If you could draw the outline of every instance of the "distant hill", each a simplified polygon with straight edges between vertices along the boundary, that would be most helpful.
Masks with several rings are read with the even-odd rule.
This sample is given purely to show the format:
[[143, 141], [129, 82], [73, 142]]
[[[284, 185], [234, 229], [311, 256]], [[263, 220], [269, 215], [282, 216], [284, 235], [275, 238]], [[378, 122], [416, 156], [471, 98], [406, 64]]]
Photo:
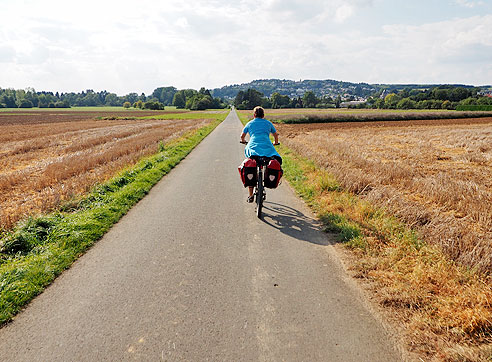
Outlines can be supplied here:
[[334, 96], [346, 94], [365, 98], [380, 89], [365, 83], [354, 83], [331, 80], [303, 80], [295, 81], [291, 80], [269, 79], [262, 79], [260, 80], [255, 80], [249, 83], [238, 84], [230, 85], [214, 89], [211, 92], [213, 96], [227, 99], [231, 99], [235, 97], [239, 91], [243, 91], [252, 88], [262, 92], [265, 96], [270, 97], [275, 91], [283, 95], [287, 95], [291, 98], [302, 97], [306, 91], [312, 91], [318, 96]]
[[[229, 85], [214, 89], [211, 92], [214, 97], [218, 97], [224, 99], [231, 99], [235, 98], [238, 92], [253, 88], [263, 93], [266, 97], [270, 97], [272, 93], [277, 92], [283, 95], [287, 95], [291, 98], [302, 97], [306, 91], [313, 91], [318, 97], [325, 96], [329, 96], [333, 98], [339, 95], [344, 96], [353, 96], [354, 99], [362, 100], [375, 93], [383, 91], [392, 92], [404, 89], [428, 89], [434, 87], [440, 86], [440, 84], [378, 84], [356, 83], [346, 82], [334, 80], [299, 80], [299, 81], [275, 79], [261, 79], [246, 83]], [[469, 87], [471, 88], [475, 86], [467, 85], [453, 84], [452, 86]], [[492, 89], [492, 86], [481, 86], [482, 89]]]

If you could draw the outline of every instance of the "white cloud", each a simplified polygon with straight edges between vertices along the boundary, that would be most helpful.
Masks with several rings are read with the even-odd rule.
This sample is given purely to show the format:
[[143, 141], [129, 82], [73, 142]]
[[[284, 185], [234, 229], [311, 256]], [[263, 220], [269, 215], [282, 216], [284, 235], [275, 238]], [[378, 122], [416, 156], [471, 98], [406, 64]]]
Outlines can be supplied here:
[[187, 17], [181, 17], [176, 20], [175, 25], [181, 28], [185, 29], [189, 27], [189, 24], [186, 18]]
[[427, 79], [427, 82], [457, 82], [481, 84], [491, 83], [490, 65], [492, 61], [492, 35], [489, 31], [492, 27], [492, 15], [487, 15], [461, 19], [457, 19], [418, 26], [388, 26], [384, 28], [389, 49], [399, 56], [387, 55], [400, 64], [399, 69], [404, 70], [412, 70], [414, 77], [419, 81]]
[[104, 1], [87, 0], [74, 11], [61, 0], [48, 0], [42, 3], [33, 0], [15, 1], [2, 0], [7, 2], [2, 10], [3, 20], [0, 24], [0, 87], [24, 88], [30, 85], [41, 90], [79, 91], [86, 88], [105, 89], [121, 94], [133, 91], [149, 93], [157, 86], [172, 85], [180, 88], [205, 86], [211, 88], [233, 83], [273, 77], [296, 79], [310, 78], [376, 82], [453, 82], [480, 83], [492, 78], [490, 57], [492, 14], [425, 24], [421, 26], [397, 25], [375, 26], [371, 35], [354, 20], [366, 16], [370, 8], [387, 9], [388, 5], [382, 0], [311, 0], [307, 6], [305, 0], [243, 0], [236, 2], [221, 0], [191, 0], [186, 2], [141, 0], [138, 4], [128, 0]]
[[484, 2], [482, 1], [478, 1], [460, 0], [455, 0], [455, 2], [459, 5], [469, 8], [473, 8], [477, 6], [484, 5]]
[[354, 8], [350, 5], [344, 4], [337, 8], [336, 13], [336, 19], [335, 17], [336, 22], [341, 23], [343, 22], [352, 16], [354, 12]]

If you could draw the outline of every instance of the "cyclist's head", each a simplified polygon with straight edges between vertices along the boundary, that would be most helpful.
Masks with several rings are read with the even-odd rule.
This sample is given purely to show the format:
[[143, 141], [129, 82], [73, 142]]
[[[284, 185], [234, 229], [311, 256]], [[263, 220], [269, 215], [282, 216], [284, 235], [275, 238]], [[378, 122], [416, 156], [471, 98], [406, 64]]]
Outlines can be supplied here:
[[258, 106], [254, 108], [254, 117], [257, 118], [264, 118], [264, 109], [262, 107]]

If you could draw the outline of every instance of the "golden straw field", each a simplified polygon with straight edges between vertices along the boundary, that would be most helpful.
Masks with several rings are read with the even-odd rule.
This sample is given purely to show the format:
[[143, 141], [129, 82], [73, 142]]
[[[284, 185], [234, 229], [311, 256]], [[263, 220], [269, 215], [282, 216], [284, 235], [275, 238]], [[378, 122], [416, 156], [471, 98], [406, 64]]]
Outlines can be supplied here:
[[121, 119], [101, 113], [87, 112], [64, 112], [54, 115], [38, 111], [25, 114], [15, 113], [0, 113], [0, 229], [9, 229], [20, 219], [30, 215], [48, 211], [56, 207], [62, 202], [87, 191], [95, 184], [104, 181], [126, 166], [133, 164], [146, 155], [156, 153], [161, 142], [165, 143], [191, 130], [201, 127], [211, 121], [191, 116], [192, 119]]
[[449, 124], [416, 125], [412, 122], [396, 122], [391, 126], [379, 124], [325, 124], [277, 125], [283, 141], [288, 147], [313, 160], [336, 176], [344, 187], [385, 208], [416, 228], [427, 242], [437, 245], [454, 260], [488, 274], [492, 271], [492, 117], [487, 124], [483, 118], [478, 124]]
[[[326, 223], [328, 232], [339, 220], [348, 220], [349, 225], [357, 225], [363, 236], [346, 242], [349, 249], [340, 249], [350, 273], [359, 280], [398, 333], [406, 349], [412, 356], [409, 360], [442, 361], [491, 361], [492, 351], [492, 117], [477, 119], [455, 119], [367, 122], [345, 122], [290, 124], [275, 124], [282, 142], [290, 151], [286, 154], [304, 165], [305, 186], [314, 185], [315, 201], [310, 201], [318, 214]], [[313, 160], [318, 167], [309, 166], [309, 161], [302, 161], [297, 155]], [[271, 112], [271, 118], [275, 119], [275, 112]], [[397, 225], [406, 224], [406, 229]]]

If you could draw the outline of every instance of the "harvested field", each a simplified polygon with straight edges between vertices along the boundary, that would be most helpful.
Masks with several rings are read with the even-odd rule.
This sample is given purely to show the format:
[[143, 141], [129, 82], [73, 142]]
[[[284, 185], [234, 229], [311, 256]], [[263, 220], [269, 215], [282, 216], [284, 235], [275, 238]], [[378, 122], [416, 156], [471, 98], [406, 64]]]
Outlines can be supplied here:
[[[474, 120], [469, 118], [464, 125], [461, 120], [373, 122], [276, 125], [282, 143], [295, 152], [285, 149], [286, 165], [296, 165], [285, 174], [300, 194], [304, 194], [329, 230], [338, 233], [346, 248], [340, 248], [349, 271], [369, 293], [389, 322], [397, 330], [408, 354], [408, 360], [431, 361], [491, 361], [492, 354], [492, 118]], [[310, 160], [298, 158], [298, 153]]]
[[339, 123], [284, 125], [280, 124], [276, 126], [285, 144], [300, 154], [314, 160], [334, 175], [344, 187], [385, 208], [418, 230], [423, 239], [431, 244], [439, 246], [451, 259], [488, 275], [492, 272], [492, 118], [474, 119], [352, 123]]
[[51, 123], [78, 121], [101, 118], [118, 117], [124, 118], [153, 116], [160, 115], [167, 115], [188, 112], [186, 111], [139, 111], [130, 110], [128, 111], [83, 111], [55, 110], [32, 110], [8, 112], [0, 112], [0, 125], [21, 125], [28, 124]]
[[[161, 142], [165, 143], [189, 131], [203, 126], [211, 121], [205, 114], [200, 120], [194, 115], [193, 119], [155, 119], [157, 112], [148, 112], [155, 118], [149, 119], [115, 119], [109, 120], [95, 119], [103, 117], [115, 118], [122, 115], [114, 112], [61, 112], [57, 115], [46, 112], [31, 112], [20, 114], [0, 113], [0, 229], [9, 229], [22, 218], [54, 209], [66, 200], [86, 192], [97, 183], [105, 181], [123, 168], [133, 164], [143, 157], [157, 152]], [[145, 112], [129, 112], [133, 115], [144, 116]], [[162, 112], [163, 118], [171, 112]]]

